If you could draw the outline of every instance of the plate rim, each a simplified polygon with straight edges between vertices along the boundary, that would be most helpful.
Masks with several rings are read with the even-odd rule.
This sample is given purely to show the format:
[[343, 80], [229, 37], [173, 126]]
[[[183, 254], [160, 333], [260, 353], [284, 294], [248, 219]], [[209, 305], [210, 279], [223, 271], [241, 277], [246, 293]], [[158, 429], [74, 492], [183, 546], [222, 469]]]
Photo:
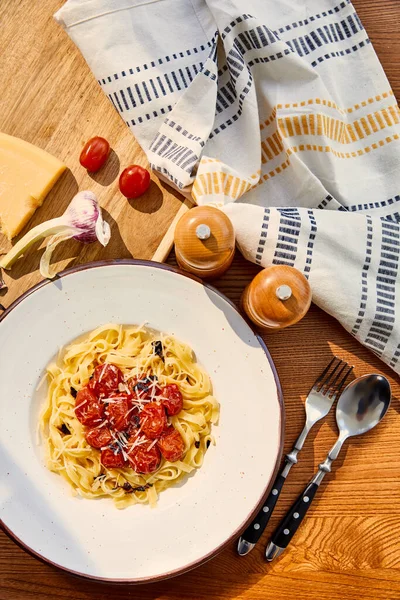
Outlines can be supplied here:
[[274, 469], [270, 481], [265, 487], [256, 505], [239, 527], [221, 544], [205, 555], [194, 561], [180, 568], [153, 576], [148, 576], [140, 578], [112, 578], [86, 574], [61, 565], [42, 555], [29, 546], [23, 541], [0, 519], [0, 526], [7, 536], [26, 552], [43, 563], [82, 579], [90, 581], [121, 585], [125, 584], [137, 585], [157, 582], [172, 578], [190, 571], [204, 564], [219, 554], [244, 532], [258, 512], [272, 487], [278, 472], [283, 452], [286, 415], [281, 384], [274, 362], [264, 341], [240, 311], [234, 302], [213, 286], [194, 275], [169, 265], [149, 260], [131, 259], [108, 259], [110, 260], [93, 261], [71, 267], [60, 272], [52, 280], [44, 279], [27, 290], [12, 302], [0, 316], [0, 323], [11, 313], [14, 308], [39, 289], [51, 284], [55, 280], [83, 271], [96, 268], [122, 265], [150, 267], [168, 271], [190, 279], [211, 290], [231, 306], [241, 319], [245, 321], [252, 331], [266, 356], [274, 377], [280, 411], [279, 449]]

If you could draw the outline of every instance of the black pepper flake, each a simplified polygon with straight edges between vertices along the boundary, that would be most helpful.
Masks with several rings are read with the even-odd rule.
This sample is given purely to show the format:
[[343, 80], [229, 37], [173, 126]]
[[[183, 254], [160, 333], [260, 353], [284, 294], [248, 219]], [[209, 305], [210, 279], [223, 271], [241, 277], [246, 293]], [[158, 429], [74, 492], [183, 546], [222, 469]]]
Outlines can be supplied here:
[[196, 441], [194, 445], [195, 445], [196, 448], [199, 448], [200, 446], [200, 442], [198, 441]]
[[207, 440], [206, 446], [207, 448], [208, 449], [211, 443], [211, 440]]
[[70, 392], [73, 398], [76, 398], [77, 397], [77, 393], [78, 393], [76, 389], [72, 387], [70, 387]]
[[63, 423], [59, 429], [64, 435], [70, 435], [70, 431], [65, 423]]
[[151, 385], [154, 381], [158, 381], [158, 377], [154, 375], [149, 377], [144, 378], [136, 383], [133, 387], [134, 391], [145, 392], [149, 390]]
[[162, 342], [159, 340], [152, 342], [153, 351], [155, 355], [159, 356], [159, 357], [164, 363], [163, 347]]
[[132, 487], [132, 486], [129, 482], [125, 482], [121, 487], [128, 493], [139, 492], [143, 492], [147, 490], [149, 488], [153, 486], [153, 484], [149, 483], [146, 484], [142, 486]]

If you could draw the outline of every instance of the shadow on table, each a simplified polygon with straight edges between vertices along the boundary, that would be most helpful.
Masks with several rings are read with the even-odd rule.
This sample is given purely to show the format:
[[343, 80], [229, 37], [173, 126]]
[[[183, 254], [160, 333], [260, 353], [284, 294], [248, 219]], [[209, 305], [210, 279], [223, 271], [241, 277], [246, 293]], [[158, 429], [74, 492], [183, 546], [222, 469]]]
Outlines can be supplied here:
[[132, 208], [133, 208], [139, 212], [144, 213], [151, 214], [157, 212], [162, 206], [164, 201], [162, 189], [153, 181], [151, 181], [149, 189], [144, 194], [137, 198], [129, 198], [128, 201]]
[[120, 169], [120, 161], [118, 156], [112, 148], [105, 164], [99, 171], [95, 172], [89, 172], [88, 170], [88, 175], [95, 181], [99, 184], [105, 187], [109, 186], [114, 180], [118, 177]]

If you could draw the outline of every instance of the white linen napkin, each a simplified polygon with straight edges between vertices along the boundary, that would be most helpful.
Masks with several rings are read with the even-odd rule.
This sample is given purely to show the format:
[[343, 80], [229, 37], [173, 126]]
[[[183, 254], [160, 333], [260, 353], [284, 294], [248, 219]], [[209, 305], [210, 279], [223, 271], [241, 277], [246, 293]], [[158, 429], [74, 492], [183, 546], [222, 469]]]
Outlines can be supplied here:
[[345, 328], [395, 370], [400, 373], [400, 305], [399, 274], [400, 232], [400, 113], [392, 91], [361, 22], [349, 0], [181, 0], [69, 0], [55, 16], [80, 49], [104, 91], [142, 145], [154, 169], [199, 204], [212, 203], [222, 207], [233, 221], [239, 247], [247, 259], [265, 266], [272, 263], [293, 265], [308, 276], [313, 290], [313, 301], [337, 318]]

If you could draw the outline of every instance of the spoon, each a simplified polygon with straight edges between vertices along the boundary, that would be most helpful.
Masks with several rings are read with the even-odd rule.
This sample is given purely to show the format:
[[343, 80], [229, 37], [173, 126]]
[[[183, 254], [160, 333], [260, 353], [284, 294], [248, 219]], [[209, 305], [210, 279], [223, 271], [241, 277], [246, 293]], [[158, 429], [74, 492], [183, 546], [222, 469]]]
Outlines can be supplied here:
[[349, 384], [345, 389], [339, 399], [336, 410], [336, 420], [339, 430], [339, 437], [329, 452], [324, 462], [320, 464], [317, 472], [305, 489], [292, 506], [272, 536], [272, 540], [266, 548], [266, 560], [271, 561], [283, 553], [299, 527], [309, 508], [318, 488], [326, 473], [330, 472], [332, 463], [337, 457], [343, 445], [347, 438], [365, 433], [377, 425], [386, 413], [390, 404], [391, 396], [390, 384], [383, 375], [371, 374], [360, 377]]

